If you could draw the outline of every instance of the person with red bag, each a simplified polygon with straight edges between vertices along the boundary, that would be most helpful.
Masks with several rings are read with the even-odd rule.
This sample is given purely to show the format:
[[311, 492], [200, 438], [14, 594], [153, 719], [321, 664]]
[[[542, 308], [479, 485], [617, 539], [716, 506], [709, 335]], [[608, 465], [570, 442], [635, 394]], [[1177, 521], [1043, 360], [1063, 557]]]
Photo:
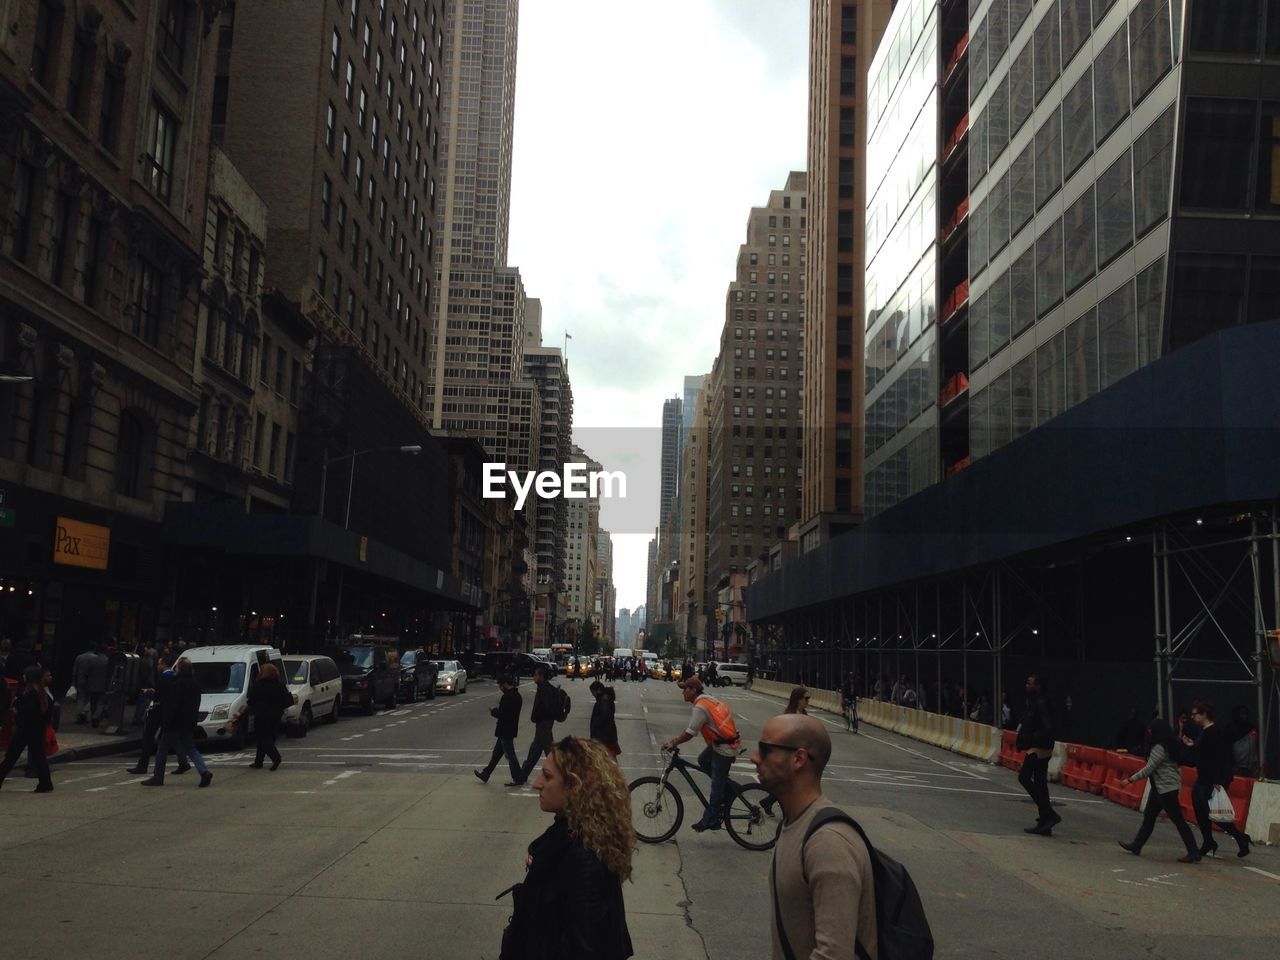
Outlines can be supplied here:
[[28, 763], [37, 775], [39, 781], [34, 793], [52, 792], [53, 786], [46, 756], [46, 742], [50, 728], [52, 701], [48, 691], [52, 678], [51, 672], [37, 664], [26, 668], [24, 672], [26, 687], [14, 703], [15, 723], [10, 745], [0, 765], [0, 786], [11, 771], [25, 748], [28, 755]]

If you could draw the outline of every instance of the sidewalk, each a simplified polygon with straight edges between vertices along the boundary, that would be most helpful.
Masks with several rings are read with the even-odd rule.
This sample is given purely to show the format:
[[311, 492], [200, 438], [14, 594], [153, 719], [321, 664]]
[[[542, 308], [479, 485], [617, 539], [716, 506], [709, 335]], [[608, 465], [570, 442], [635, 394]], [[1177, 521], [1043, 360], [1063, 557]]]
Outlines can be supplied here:
[[[70, 717], [64, 716], [57, 734], [59, 751], [48, 758], [50, 764], [74, 761], [99, 756], [140, 751], [142, 742], [142, 727], [123, 726], [120, 733], [107, 733], [109, 728], [101, 725], [96, 730], [87, 724], [76, 725], [73, 710]], [[132, 714], [132, 708], [127, 713]]]

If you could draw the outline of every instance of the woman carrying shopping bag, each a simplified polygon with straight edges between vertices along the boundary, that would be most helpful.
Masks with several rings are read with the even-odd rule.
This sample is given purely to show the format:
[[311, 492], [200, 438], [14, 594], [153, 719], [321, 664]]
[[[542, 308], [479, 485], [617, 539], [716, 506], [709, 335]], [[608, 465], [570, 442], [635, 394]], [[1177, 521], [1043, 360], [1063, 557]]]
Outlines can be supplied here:
[[[1203, 842], [1199, 852], [1203, 856], [1215, 856], [1218, 845], [1213, 838], [1210, 800], [1215, 788], [1221, 788], [1224, 793], [1233, 779], [1233, 763], [1231, 745], [1222, 729], [1215, 725], [1213, 706], [1208, 701], [1195, 700], [1192, 707], [1192, 721], [1202, 729], [1195, 746], [1195, 762], [1197, 777], [1192, 793], [1192, 800]], [[1233, 821], [1218, 822], [1222, 830], [1237, 841], [1238, 849], [1237, 856], [1243, 858], [1249, 855], [1251, 838], [1237, 829]], [[1184, 737], [1183, 745], [1191, 746], [1191, 739]]]

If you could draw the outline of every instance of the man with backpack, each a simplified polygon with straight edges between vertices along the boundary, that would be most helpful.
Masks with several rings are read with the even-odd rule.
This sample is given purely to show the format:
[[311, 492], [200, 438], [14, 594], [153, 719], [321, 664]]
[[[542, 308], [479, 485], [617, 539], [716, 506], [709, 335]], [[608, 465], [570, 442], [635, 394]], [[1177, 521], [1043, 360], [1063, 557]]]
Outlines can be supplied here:
[[535, 733], [518, 780], [509, 781], [505, 786], [521, 786], [525, 784], [544, 754], [549, 753], [554, 743], [553, 732], [554, 723], [568, 718], [570, 698], [564, 690], [549, 683], [546, 668], [540, 665], [534, 668], [533, 677], [536, 689], [530, 720], [535, 726]]
[[773, 905], [772, 960], [931, 960], [934, 944], [918, 893], [902, 865], [874, 849], [859, 826], [822, 795], [821, 776], [831, 754], [831, 740], [822, 722], [802, 714], [783, 714], [766, 722], [756, 751], [751, 755], [760, 783], [776, 797], [786, 817], [775, 846], [769, 881]]

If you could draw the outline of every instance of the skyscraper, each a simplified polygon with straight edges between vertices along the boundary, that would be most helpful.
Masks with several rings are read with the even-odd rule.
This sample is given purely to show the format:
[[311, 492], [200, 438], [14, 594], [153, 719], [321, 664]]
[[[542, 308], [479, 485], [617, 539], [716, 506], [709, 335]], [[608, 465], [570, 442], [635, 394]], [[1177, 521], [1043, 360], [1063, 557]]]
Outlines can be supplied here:
[[811, 0], [808, 159], [808, 207], [804, 325], [806, 341], [801, 529], [801, 549], [806, 551], [850, 527], [862, 512], [863, 334], [863, 244], [865, 221], [867, 71], [893, 7], [893, 0]]

